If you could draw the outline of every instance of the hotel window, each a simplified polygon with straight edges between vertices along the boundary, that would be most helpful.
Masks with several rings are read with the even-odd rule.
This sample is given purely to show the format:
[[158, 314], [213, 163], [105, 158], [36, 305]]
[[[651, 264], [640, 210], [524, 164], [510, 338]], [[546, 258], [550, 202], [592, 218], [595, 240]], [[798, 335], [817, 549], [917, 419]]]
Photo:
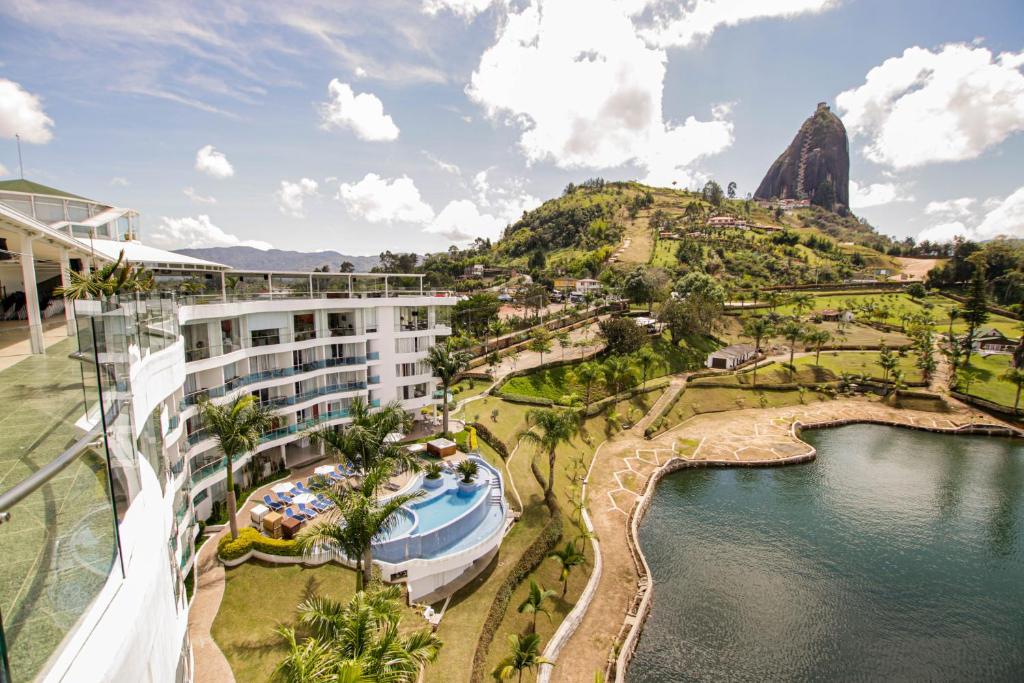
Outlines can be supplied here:
[[263, 355], [255, 356], [250, 359], [250, 362], [253, 372], [260, 373], [269, 372], [276, 369], [276, 360], [273, 354], [265, 354]]
[[222, 353], [230, 353], [240, 348], [238, 329], [238, 322], [234, 319], [220, 320], [220, 329], [222, 341]]
[[428, 325], [428, 310], [426, 306], [419, 306], [417, 307], [399, 307], [399, 321], [398, 330], [403, 331], [426, 330]]
[[[47, 223], [51, 223], [65, 220], [64, 201], [45, 198], [36, 197], [35, 202], [36, 218], [42, 222]], [[82, 215], [71, 220], [85, 220], [88, 216]]]
[[295, 314], [293, 317], [294, 330], [295, 334], [294, 340], [298, 342], [316, 338], [315, 323], [314, 313], [305, 313], [303, 314]]
[[428, 383], [420, 383], [412, 385], [399, 387], [397, 389], [398, 398], [402, 400], [407, 400], [417, 398], [422, 398], [428, 395]]
[[442, 306], [444, 307], [434, 307], [435, 315], [435, 325], [451, 327], [451, 320], [452, 312], [451, 307]]
[[374, 307], [368, 309], [364, 309], [362, 313], [364, 327], [366, 333], [377, 333], [377, 311]]
[[253, 347], [260, 346], [274, 345], [280, 343], [279, 329], [264, 329], [262, 330], [251, 330], [251, 337]]

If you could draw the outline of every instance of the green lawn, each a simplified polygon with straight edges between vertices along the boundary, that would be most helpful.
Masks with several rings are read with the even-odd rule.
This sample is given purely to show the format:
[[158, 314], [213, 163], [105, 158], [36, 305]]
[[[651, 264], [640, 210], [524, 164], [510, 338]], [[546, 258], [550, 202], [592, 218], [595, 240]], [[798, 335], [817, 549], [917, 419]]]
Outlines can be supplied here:
[[[511, 378], [501, 388], [501, 393], [544, 398], [559, 402], [568, 394], [575, 393], [582, 398], [586, 389], [575, 379], [572, 370], [577, 364], [537, 370], [525, 375]], [[648, 380], [702, 367], [708, 354], [718, 346], [711, 338], [694, 335], [687, 338], [678, 346], [672, 344], [667, 333], [651, 340], [651, 346], [661, 360], [649, 373]], [[591, 400], [597, 400], [610, 394], [601, 382], [591, 386]], [[636, 384], [640, 384], [641, 377], [638, 369]]]
[[[975, 353], [971, 359], [971, 368], [978, 374], [978, 378], [970, 385], [970, 394], [1011, 408], [1014, 404], [1016, 392], [1016, 387], [1011, 383], [1001, 378], [1002, 373], [1008, 369], [1012, 356], [1004, 354], [996, 354], [983, 357]], [[962, 384], [959, 389], [964, 389]]]
[[678, 260], [676, 256], [676, 250], [680, 241], [670, 240], [662, 240], [660, 239], [655, 242], [653, 256], [651, 265], [655, 267], [668, 268], [672, 268], [678, 265]]
[[[714, 387], [695, 385], [690, 383], [665, 420], [667, 430], [697, 414], [727, 411], [748, 408], [773, 408], [830, 399], [827, 395], [810, 390], [804, 392], [802, 396], [798, 390], [777, 390], [761, 391], [753, 389], [736, 387]], [[761, 404], [762, 396], [765, 403]]]
[[482, 379], [467, 378], [458, 382], [452, 387], [453, 395], [453, 399], [457, 402], [476, 396], [484, 392], [492, 383], [491, 381]]
[[[299, 565], [272, 565], [250, 560], [242, 565], [225, 569], [225, 590], [223, 600], [211, 630], [213, 637], [227, 658], [237, 681], [267, 681], [287, 650], [281, 639], [273, 630], [279, 625], [295, 626], [297, 622], [297, 605], [307, 597], [315, 594], [345, 601], [355, 593], [355, 574], [351, 569], [330, 563], [319, 567], [305, 568]], [[422, 628], [428, 624], [410, 608], [403, 608], [402, 627], [413, 631]]]
[[[877, 363], [879, 352], [839, 351], [823, 351], [817, 365], [814, 355], [797, 357], [794, 361], [796, 369], [795, 377], [791, 377], [789, 370], [779, 363], [773, 363], [758, 369], [756, 378], [758, 385], [790, 383], [794, 381], [803, 384], [814, 384], [838, 381], [843, 372], [856, 375], [867, 375], [881, 380], [883, 372]], [[726, 383], [741, 386], [752, 386], [754, 378], [752, 371], [746, 370], [737, 374], [697, 378], [690, 381], [690, 385], [720, 385]], [[915, 367], [916, 356], [910, 353], [899, 357], [898, 369], [904, 371], [907, 381], [921, 381], [920, 371]]]

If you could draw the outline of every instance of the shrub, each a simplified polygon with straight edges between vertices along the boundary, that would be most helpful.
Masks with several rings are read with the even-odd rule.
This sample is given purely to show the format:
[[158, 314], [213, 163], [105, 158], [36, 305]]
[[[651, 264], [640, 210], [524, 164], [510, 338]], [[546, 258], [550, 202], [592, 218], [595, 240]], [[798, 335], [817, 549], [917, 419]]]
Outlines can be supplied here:
[[479, 471], [479, 467], [476, 461], [468, 458], [458, 464], [457, 470], [463, 477], [462, 481], [467, 484], [472, 483]]
[[282, 556], [297, 556], [301, 554], [294, 540], [275, 539], [264, 536], [255, 529], [249, 526], [239, 531], [238, 539], [231, 540], [230, 535], [225, 535], [218, 544], [218, 556], [223, 560], [236, 560], [255, 550], [268, 554]]
[[503, 460], [507, 460], [510, 456], [509, 450], [504, 442], [490, 431], [486, 426], [478, 422], [468, 425], [476, 429], [478, 437], [489, 445]]
[[429, 462], [425, 468], [426, 478], [434, 480], [441, 478], [442, 468], [440, 463], [436, 462]]
[[513, 394], [508, 394], [502, 393], [501, 396], [504, 400], [514, 403], [547, 407], [550, 407], [554, 405], [554, 401], [550, 399], [538, 397]]

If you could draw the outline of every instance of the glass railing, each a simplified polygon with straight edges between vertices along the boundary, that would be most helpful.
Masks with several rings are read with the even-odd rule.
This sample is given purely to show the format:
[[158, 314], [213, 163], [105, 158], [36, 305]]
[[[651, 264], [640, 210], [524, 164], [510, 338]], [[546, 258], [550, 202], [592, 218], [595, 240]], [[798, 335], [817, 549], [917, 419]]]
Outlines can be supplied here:
[[60, 649], [61, 644], [93, 604], [112, 572], [120, 572], [115, 509], [109, 486], [108, 461], [101, 446], [95, 447], [99, 429], [64, 452], [36, 452], [31, 459], [43, 467], [28, 469], [22, 461], [11, 460], [9, 472], [26, 478], [3, 494], [0, 510], [5, 520], [0, 527], [0, 551], [5, 559], [0, 565], [0, 649], [9, 665], [9, 673], [0, 668], [0, 681], [33, 681]]
[[368, 352], [366, 356], [367, 360], [373, 360], [375, 361], [380, 359], [380, 355], [378, 351], [374, 351], [372, 352]]
[[225, 459], [223, 457], [206, 464], [194, 470], [191, 477], [191, 483], [194, 485], [214, 474], [222, 470], [224, 466]]
[[180, 415], [171, 415], [168, 420], [168, 431], [171, 432], [177, 429], [180, 423]]
[[289, 377], [328, 368], [342, 367], [367, 363], [368, 356], [350, 356], [343, 358], [335, 358], [312, 361], [297, 366], [254, 373], [234, 379], [227, 383], [216, 387], [202, 389], [186, 394], [180, 404], [180, 409], [196, 404], [204, 398], [221, 398], [231, 391], [275, 378]]
[[368, 384], [372, 385], [381, 383], [380, 382], [380, 377], [378, 376], [369, 376], [368, 379]]

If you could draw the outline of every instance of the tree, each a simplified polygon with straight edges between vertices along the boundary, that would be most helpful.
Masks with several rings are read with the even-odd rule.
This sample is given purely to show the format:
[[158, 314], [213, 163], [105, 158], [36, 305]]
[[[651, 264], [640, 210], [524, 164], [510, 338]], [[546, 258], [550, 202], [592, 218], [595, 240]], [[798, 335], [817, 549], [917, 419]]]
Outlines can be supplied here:
[[[754, 341], [755, 348], [755, 352], [760, 352], [761, 341], [772, 336], [774, 331], [770, 321], [765, 317], [750, 316], [743, 321], [743, 336]], [[753, 370], [752, 383], [756, 388], [756, 380], [757, 364], [755, 363]]]
[[531, 339], [527, 346], [529, 350], [540, 354], [540, 364], [543, 365], [543, 356], [545, 352], [550, 352], [552, 347], [551, 340], [551, 333], [544, 327], [538, 327], [531, 333]]
[[635, 380], [635, 373], [634, 368], [628, 356], [611, 356], [603, 363], [604, 380], [612, 395], [618, 394], [625, 387], [631, 385]]
[[498, 339], [510, 330], [508, 323], [499, 317], [495, 317], [488, 323], [488, 331], [495, 339], [495, 349], [497, 349]]
[[887, 382], [890, 374], [898, 367], [899, 360], [897, 355], [883, 343], [880, 348], [879, 355], [879, 359], [876, 363], [883, 369], [883, 382]]
[[562, 359], [564, 362], [566, 349], [572, 345], [571, 338], [569, 331], [562, 330], [555, 333], [554, 336], [560, 347], [562, 354]]
[[533, 618], [532, 630], [536, 632], [536, 620], [538, 613], [543, 613], [550, 619], [550, 612], [544, 607], [544, 603], [550, 598], [556, 595], [555, 591], [545, 589], [531, 578], [529, 592], [527, 598], [520, 604], [517, 611], [520, 613], [532, 614]]
[[562, 597], [567, 593], [567, 583], [572, 570], [577, 566], [584, 564], [586, 558], [582, 551], [577, 546], [573, 541], [567, 541], [562, 549], [556, 549], [549, 554], [548, 557], [555, 560], [561, 566], [560, 579], [563, 585]]
[[311, 632], [300, 644], [293, 628], [281, 626], [278, 631], [288, 647], [288, 655], [276, 667], [272, 680], [287, 683], [364, 683], [370, 681], [386, 681], [396, 683], [412, 683], [417, 680], [424, 666], [436, 660], [443, 643], [429, 628], [409, 632], [401, 627], [399, 600], [400, 592], [396, 585], [369, 591], [358, 591], [346, 604], [320, 596], [312, 596], [298, 606], [300, 622]]
[[678, 281], [675, 287], [675, 292], [687, 308], [696, 327], [703, 333], [710, 333], [723, 312], [726, 297], [725, 290], [717, 279], [705, 273], [693, 271], [689, 273]]
[[820, 365], [820, 355], [821, 347], [828, 343], [832, 339], [832, 335], [827, 330], [821, 329], [809, 331], [804, 337], [804, 341], [815, 348], [815, 366]]
[[789, 341], [790, 355], [789, 366], [791, 381], [795, 373], [794, 358], [796, 343], [804, 336], [805, 330], [804, 326], [797, 319], [788, 319], [782, 326], [779, 331], [780, 336]]
[[1024, 386], [1024, 369], [1010, 367], [1002, 373], [1001, 378], [1015, 386], [1014, 415], [1019, 414], [1019, 407], [1022, 389]]
[[68, 270], [69, 285], [56, 287], [52, 292], [68, 301], [111, 296], [124, 293], [144, 292], [151, 291], [155, 286], [152, 273], [139, 266], [125, 262], [125, 252], [121, 250], [117, 260], [113, 263], [107, 264], [92, 273], [83, 274], [73, 270]]
[[501, 305], [496, 294], [489, 292], [471, 294], [468, 298], [456, 302], [452, 315], [452, 319], [456, 331], [471, 330], [476, 336], [484, 333], [490, 321], [497, 315]]
[[466, 352], [451, 350], [446, 343], [439, 343], [430, 348], [426, 359], [432, 368], [433, 374], [441, 380], [443, 392], [442, 400], [443, 406], [443, 418], [442, 429], [443, 433], [448, 433], [448, 421], [449, 411], [448, 390], [455, 377], [467, 367], [470, 359], [470, 354]]
[[924, 299], [927, 294], [927, 292], [923, 284], [919, 283], [913, 283], [906, 288], [906, 293], [914, 299], [919, 300]]
[[599, 322], [599, 332], [606, 339], [608, 353], [615, 355], [624, 355], [634, 353], [640, 349], [647, 341], [645, 332], [630, 318], [609, 318]]
[[558, 447], [564, 443], [568, 443], [577, 432], [577, 423], [571, 414], [565, 411], [550, 409], [532, 409], [527, 413], [526, 418], [528, 429], [518, 435], [518, 439], [534, 444], [537, 449], [548, 454], [549, 464], [548, 478], [545, 484], [545, 496], [551, 495], [553, 488], [556, 456]]
[[648, 346], [644, 346], [635, 356], [635, 362], [636, 366], [641, 372], [643, 389], [646, 389], [646, 382], [650, 372], [660, 360], [659, 356]]
[[343, 429], [337, 430], [329, 427], [310, 432], [311, 441], [316, 445], [323, 445], [330, 455], [343, 459], [356, 469], [369, 469], [384, 461], [416, 470], [419, 465], [419, 460], [398, 444], [388, 442], [386, 437], [395, 432], [407, 432], [411, 427], [411, 418], [398, 400], [392, 401], [373, 413], [363, 397], [355, 397], [348, 408], [352, 422]]
[[975, 337], [978, 330], [989, 318], [986, 289], [984, 262], [979, 261], [976, 265], [971, 280], [967, 300], [964, 305], [962, 316], [967, 326], [967, 332], [964, 339], [965, 353], [965, 366], [969, 366]]
[[737, 183], [734, 181], [730, 181], [727, 186], [727, 195], [729, 199], [733, 199], [736, 197]]
[[688, 332], [694, 327], [689, 308], [681, 302], [673, 299], [669, 299], [663, 303], [659, 309], [658, 318], [669, 330], [673, 345], [678, 345], [685, 337]]
[[263, 433], [269, 429], [272, 423], [271, 413], [259, 404], [253, 395], [244, 395], [230, 403], [218, 405], [204, 398], [198, 406], [202, 424], [213, 437], [224, 456], [226, 476], [225, 481], [230, 532], [233, 539], [238, 538], [237, 515], [237, 505], [234, 488], [234, 459], [239, 458], [255, 450]]
[[791, 300], [791, 304], [797, 317], [801, 316], [813, 307], [814, 297], [807, 293], [798, 293], [793, 296]]
[[651, 304], [655, 296], [656, 285], [648, 269], [642, 266], [637, 266], [634, 270], [627, 274], [623, 281], [622, 288], [623, 294], [632, 301], [639, 304], [647, 304], [649, 313], [651, 310]]
[[972, 383], [978, 379], [978, 372], [968, 367], [964, 367], [957, 371], [955, 375], [958, 385], [963, 385], [963, 393], [969, 394]]
[[349, 261], [344, 261], [339, 264], [339, 273], [350, 273], [355, 272], [355, 267], [353, 263]]
[[721, 186], [713, 180], [709, 180], [704, 186], [702, 190], [702, 199], [713, 206], [717, 207], [721, 206], [724, 195]]
[[411, 493], [393, 495], [385, 500], [378, 500], [377, 492], [390, 478], [393, 468], [393, 462], [380, 462], [364, 472], [360, 483], [349, 490], [340, 484], [322, 493], [334, 505], [327, 512], [320, 515], [297, 535], [297, 546], [304, 554], [313, 554], [326, 550], [343, 553], [357, 564], [356, 588], [359, 590], [369, 585], [372, 578], [372, 543], [387, 535], [399, 522], [399, 508], [423, 496], [426, 492], [419, 488]]
[[526, 669], [531, 671], [539, 665], [554, 663], [540, 655], [540, 636], [534, 632], [522, 635], [514, 634], [509, 634], [510, 653], [500, 661], [492, 672], [492, 676], [497, 680], [507, 680], [518, 674], [517, 680], [521, 683], [523, 673]]
[[583, 400], [585, 410], [589, 409], [591, 398], [591, 392], [593, 384], [600, 380], [603, 375], [603, 370], [599, 365], [591, 361], [587, 361], [577, 366], [573, 372], [576, 381], [584, 387], [584, 393]]

